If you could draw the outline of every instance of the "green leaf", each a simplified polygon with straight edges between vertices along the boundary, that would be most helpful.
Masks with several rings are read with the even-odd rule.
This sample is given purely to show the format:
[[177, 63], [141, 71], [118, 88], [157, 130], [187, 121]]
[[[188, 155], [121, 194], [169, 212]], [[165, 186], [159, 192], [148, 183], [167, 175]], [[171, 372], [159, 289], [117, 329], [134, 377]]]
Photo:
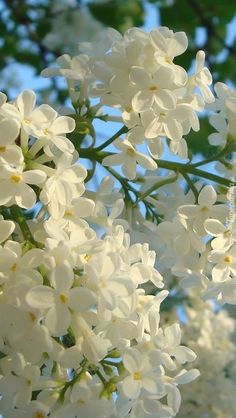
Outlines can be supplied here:
[[139, 0], [111, 0], [103, 3], [89, 2], [88, 6], [92, 15], [106, 26], [112, 27], [122, 32], [129, 28], [133, 26], [141, 26], [144, 22], [144, 8], [143, 1]]
[[71, 134], [68, 134], [68, 137], [75, 146], [76, 150], [78, 148], [84, 139], [87, 135], [92, 136], [90, 137], [95, 138], [95, 131], [93, 126], [91, 120], [79, 115], [70, 115], [75, 121], [76, 124], [75, 129]]
[[190, 132], [185, 138], [189, 149], [193, 154], [200, 153], [206, 158], [212, 155], [217, 153], [217, 147], [215, 147], [209, 144], [208, 140], [208, 136], [212, 133], [214, 132], [214, 130], [209, 123], [208, 118], [201, 118], [200, 121], [200, 129], [198, 132], [190, 131]]

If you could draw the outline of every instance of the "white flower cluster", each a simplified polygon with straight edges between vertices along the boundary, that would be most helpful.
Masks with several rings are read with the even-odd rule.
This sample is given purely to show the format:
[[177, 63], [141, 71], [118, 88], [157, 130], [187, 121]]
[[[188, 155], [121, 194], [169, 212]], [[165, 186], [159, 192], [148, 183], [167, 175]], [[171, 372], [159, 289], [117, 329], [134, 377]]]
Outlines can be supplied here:
[[[157, 165], [154, 158], [159, 158], [163, 154], [164, 144], [163, 139], [167, 138], [170, 151], [184, 159], [188, 158], [187, 144], [184, 137], [192, 129], [198, 132], [199, 128], [198, 112], [204, 109], [205, 104], [214, 101], [214, 97], [209, 87], [213, 81], [209, 71], [204, 65], [205, 55], [203, 51], [199, 51], [196, 56], [196, 66], [194, 74], [190, 76], [182, 67], [174, 63], [174, 59], [185, 52], [188, 42], [185, 32], [175, 32], [165, 27], [154, 29], [148, 34], [136, 27], [126, 31], [123, 37], [115, 31], [110, 29], [102, 33], [100, 41], [94, 45], [87, 43], [80, 43], [81, 54], [71, 59], [67, 54], [57, 59], [60, 69], [47, 69], [43, 71], [43, 76], [62, 75], [67, 78], [72, 99], [82, 104], [90, 96], [99, 98], [100, 104], [118, 109], [121, 113], [121, 120], [129, 130], [124, 140], [119, 138], [113, 143], [120, 153], [104, 157], [103, 165], [122, 165], [123, 173], [130, 179], [134, 179], [136, 175], [136, 164], [151, 170], [156, 169]], [[136, 148], [145, 143], [149, 151], [149, 156]]]
[[210, 134], [208, 138], [210, 144], [214, 146], [218, 146], [223, 147], [225, 146], [229, 137], [235, 139], [236, 125], [235, 119], [236, 111], [236, 92], [225, 84], [220, 82], [215, 84], [215, 89], [217, 97], [214, 103], [210, 105], [210, 108], [216, 112], [216, 113], [210, 116], [209, 120], [211, 124], [218, 132]]
[[194, 350], [197, 354], [196, 364], [201, 368], [201, 376], [191, 385], [186, 386], [183, 396], [180, 410], [176, 417], [185, 418], [212, 418], [233, 417], [235, 413], [236, 407], [235, 390], [236, 392], [235, 369], [234, 365], [236, 352], [235, 345], [233, 341], [233, 333], [235, 333], [235, 320], [229, 317], [226, 310], [222, 310], [216, 313], [210, 304], [198, 303], [197, 305], [194, 303], [192, 308], [187, 308], [188, 322], [184, 328], [184, 333], [183, 338], [190, 348]]
[[[200, 299], [215, 299], [217, 305], [227, 303], [236, 305], [236, 260], [235, 179], [230, 175], [235, 171], [228, 156], [234, 150], [236, 101], [236, 92], [221, 83], [216, 84], [216, 101], [209, 87], [212, 80], [209, 70], [204, 65], [204, 51], [197, 52], [195, 73], [191, 75], [173, 61], [187, 49], [187, 36], [163, 27], [153, 30], [148, 34], [137, 28], [130, 29], [122, 36], [111, 28], [102, 32], [96, 43], [80, 43], [80, 54], [72, 58], [67, 54], [57, 59], [60, 68], [43, 70], [44, 76], [61, 75], [67, 79], [74, 110], [73, 117], [59, 115], [53, 108], [45, 104], [37, 106], [34, 91], [26, 90], [11, 102], [0, 92], [0, 412], [4, 418], [86, 418], [95, 416], [102, 418], [171, 418], [175, 416], [205, 418], [231, 417], [236, 407], [233, 394], [235, 390], [234, 373], [229, 366], [235, 355], [235, 347], [231, 341], [234, 323], [223, 310], [216, 314], [210, 305]], [[218, 155], [199, 162], [184, 163], [159, 160], [166, 143], [172, 153], [186, 160], [188, 151], [184, 136], [199, 129], [198, 112], [204, 110], [206, 104], [217, 113], [210, 116], [210, 122], [218, 132], [210, 135], [209, 144], [221, 146]], [[98, 145], [93, 124], [94, 119], [123, 123], [123, 127], [114, 135]], [[185, 304], [186, 322], [183, 346], [179, 321], [173, 318], [173, 302]], [[218, 169], [231, 176], [230, 180], [197, 168], [215, 159], [227, 167]], [[94, 190], [89, 190], [85, 182], [96, 177], [98, 164], [111, 175], [103, 178]], [[228, 191], [194, 181], [192, 175], [215, 181], [224, 186], [232, 184]], [[135, 180], [137, 167], [155, 171], [157, 164], [175, 173], [146, 172]], [[187, 385], [182, 406], [179, 385], [189, 383], [199, 375], [198, 368], [204, 372], [194, 386]], [[82, 158], [89, 160], [89, 172], [81, 163]], [[118, 153], [103, 151], [109, 146], [114, 146]], [[113, 108], [108, 116], [104, 114], [103, 106]], [[110, 167], [120, 165], [124, 176]], [[198, 356], [195, 369], [188, 364], [196, 359], [195, 351]], [[92, 141], [88, 147], [86, 133], [92, 134]], [[189, 185], [188, 193], [183, 187], [183, 179]], [[171, 293], [163, 289], [164, 285], [170, 287]]]
[[[0, 159], [0, 202], [2, 215], [0, 221], [0, 411], [4, 418], [70, 418], [94, 416], [95, 410], [97, 417], [170, 418], [176, 415], [180, 406], [180, 394], [178, 385], [187, 383], [195, 379], [199, 373], [197, 369], [185, 370], [182, 365], [195, 359], [195, 353], [190, 349], [181, 345], [181, 331], [178, 323], [162, 328], [159, 323], [161, 302], [168, 296], [168, 290], [157, 291], [164, 286], [162, 276], [155, 268], [155, 253], [149, 250], [148, 244], [130, 244], [129, 236], [115, 219], [122, 211], [121, 194], [114, 190], [112, 182], [107, 178], [102, 182], [99, 192], [94, 196], [93, 191], [84, 198], [86, 169], [78, 163], [78, 156], [66, 135], [74, 129], [74, 119], [60, 115], [48, 105], [35, 106], [35, 94], [31, 91], [25, 91], [13, 102], [8, 104], [5, 96], [1, 94], [0, 121], [1, 126]], [[156, 295], [146, 295], [142, 286], [149, 281], [156, 287]], [[101, 236], [86, 220], [89, 216], [93, 222], [106, 227]], [[37, 212], [33, 220], [27, 222], [23, 209], [33, 209]]]
[[[235, 196], [235, 189], [233, 186], [228, 193], [228, 201], [222, 203], [212, 185], [203, 186], [199, 193], [197, 204], [184, 204], [180, 205], [176, 208], [171, 207], [172, 212], [170, 219], [165, 220], [157, 225], [150, 222], [145, 222], [148, 229], [155, 233], [158, 244], [156, 247], [159, 255], [157, 263], [158, 269], [163, 273], [171, 272], [172, 276], [181, 279], [180, 284], [184, 289], [198, 288], [205, 299], [214, 298], [221, 303], [225, 303], [236, 304], [236, 224], [235, 220], [234, 209], [230, 204], [229, 199]], [[161, 201], [157, 200], [156, 203], [160, 212], [165, 214], [165, 209], [161, 205]], [[165, 197], [165, 202], [171, 202], [172, 195], [168, 193]], [[184, 195], [180, 195], [180, 199], [184, 202]], [[191, 200], [194, 201], [193, 195]]]

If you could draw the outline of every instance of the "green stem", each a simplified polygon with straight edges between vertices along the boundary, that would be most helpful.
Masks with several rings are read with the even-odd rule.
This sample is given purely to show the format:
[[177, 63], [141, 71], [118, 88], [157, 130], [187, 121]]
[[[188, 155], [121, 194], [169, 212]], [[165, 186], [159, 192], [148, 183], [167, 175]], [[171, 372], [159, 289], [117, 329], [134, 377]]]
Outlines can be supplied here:
[[175, 181], [178, 177], [178, 173], [173, 176], [173, 177], [166, 179], [164, 179], [155, 183], [155, 184], [148, 189], [142, 194], [140, 196], [135, 203], [135, 205], [146, 198], [148, 196], [154, 191], [156, 191], [156, 190], [164, 185], [169, 184]]
[[132, 200], [129, 193], [130, 190], [133, 191], [135, 190], [136, 194], [137, 192], [133, 187], [129, 185], [126, 179], [119, 175], [116, 171], [111, 168], [107, 166], [104, 168], [117, 179], [123, 188], [124, 190], [125, 195], [128, 200]]
[[127, 132], [128, 132], [128, 128], [125, 126], [124, 126], [110, 138], [105, 142], [99, 146], [93, 149], [93, 151], [97, 152], [102, 150], [112, 143], [116, 139], [121, 135]]
[[33, 236], [27, 223], [25, 218], [20, 209], [17, 205], [13, 205], [10, 210], [11, 211], [12, 219], [17, 222], [20, 228], [22, 233], [25, 240], [30, 242], [31, 243], [35, 246], [39, 247], [42, 245], [35, 241]]
[[108, 360], [104, 359], [102, 362], [102, 364], [108, 365], [110, 366], [117, 367], [117, 363], [118, 364], [122, 362], [122, 360], [115, 362]]
[[198, 192], [193, 182], [188, 175], [188, 174], [183, 172], [182, 174], [186, 181], [193, 193], [195, 198], [196, 202], [198, 202]]
[[105, 386], [107, 383], [106, 379], [104, 377], [98, 368], [95, 372], [103, 384]]
[[217, 154], [213, 156], [199, 162], [192, 164], [191, 163], [192, 167], [196, 167], [207, 164], [211, 162], [217, 161], [221, 158], [225, 156], [229, 153], [228, 150], [225, 149], [225, 148], [222, 150]]
[[[204, 178], [214, 182], [228, 187], [232, 186], [232, 180], [227, 179], [217, 175], [197, 168], [192, 164], [181, 163], [177, 162], [173, 162], [159, 159], [160, 160], [156, 160], [158, 167], [181, 173], [193, 174], [197, 177]], [[93, 159], [101, 163], [106, 156], [113, 155], [113, 153], [107, 152], [97, 152], [97, 149], [90, 150], [84, 149], [80, 149], [80, 158], [88, 158]], [[111, 169], [107, 170], [111, 172]], [[236, 185], [236, 182], [233, 183]]]
[[83, 373], [87, 370], [89, 363], [87, 359], [84, 359], [81, 363], [81, 369], [79, 373], [75, 375], [75, 377], [71, 380], [65, 383], [63, 387], [60, 392], [58, 401], [61, 402], [65, 401], [64, 400], [64, 397], [65, 393], [69, 387], [72, 387], [80, 378]]
[[[167, 160], [157, 160], [157, 163], [160, 168], [164, 168], [170, 170], [171, 170], [182, 173], [192, 174], [196, 176], [197, 177], [204, 178], [222, 185], [229, 187], [232, 182], [231, 180], [223, 178], [217, 175], [199, 169], [190, 164], [166, 161]], [[236, 185], [236, 182], [234, 182], [234, 185]]]

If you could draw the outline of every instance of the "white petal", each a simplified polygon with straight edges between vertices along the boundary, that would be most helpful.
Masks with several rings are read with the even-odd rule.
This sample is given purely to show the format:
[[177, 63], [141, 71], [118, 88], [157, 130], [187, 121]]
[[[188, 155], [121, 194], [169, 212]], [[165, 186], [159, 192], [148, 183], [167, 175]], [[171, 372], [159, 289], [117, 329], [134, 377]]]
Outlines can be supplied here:
[[174, 109], [176, 105], [176, 99], [173, 93], [172, 93], [167, 90], [159, 90], [154, 96], [154, 98], [156, 102], [160, 108], [165, 110], [168, 109]]
[[89, 289], [80, 287], [79, 288], [75, 288], [71, 289], [70, 293], [70, 297], [69, 306], [73, 309], [77, 311], [82, 312], [86, 311], [92, 308], [92, 306], [96, 303], [96, 299], [94, 295]]
[[141, 354], [135, 349], [130, 349], [126, 352], [124, 353], [123, 358], [124, 365], [127, 370], [131, 373], [133, 373], [139, 370], [140, 366], [141, 358]]
[[129, 376], [125, 378], [122, 383], [122, 390], [124, 394], [127, 398], [135, 399], [138, 398], [139, 395], [141, 390], [141, 381], [139, 380], [135, 380], [130, 376]]
[[151, 83], [152, 81], [150, 76], [148, 72], [142, 67], [132, 67], [131, 71], [130, 72], [130, 81], [134, 83], [141, 87], [148, 87]]
[[175, 414], [179, 411], [180, 406], [181, 402], [181, 397], [180, 392], [176, 386], [167, 384], [166, 386], [167, 392], [167, 400], [168, 406], [169, 406], [174, 410]]
[[135, 112], [142, 112], [149, 109], [152, 105], [154, 99], [154, 95], [149, 91], [145, 90], [141, 91], [140, 91], [133, 97], [132, 102], [132, 106]]
[[178, 208], [178, 213], [186, 219], [191, 219], [195, 217], [196, 217], [199, 212], [198, 207], [195, 205], [183, 205]]
[[181, 332], [179, 324], [175, 323], [165, 329], [165, 334], [168, 340], [168, 343], [170, 347], [175, 346], [179, 344], [181, 339]]
[[124, 159], [123, 155], [121, 152], [120, 154], [116, 154], [108, 156], [103, 159], [102, 164], [105, 166], [121, 165], [123, 163]]
[[173, 354], [176, 358], [179, 363], [183, 364], [186, 362], [190, 362], [195, 360], [197, 356], [196, 355], [192, 350], [187, 347], [183, 346], [179, 346], [174, 349]]
[[14, 230], [15, 229], [15, 225], [13, 221], [3, 220], [1, 221], [0, 222], [0, 243], [4, 242]]
[[207, 233], [208, 233], [213, 236], [217, 237], [218, 235], [223, 234], [226, 230], [226, 228], [219, 220], [215, 219], [207, 219], [204, 223], [204, 227]]
[[197, 378], [200, 374], [199, 370], [195, 369], [190, 369], [192, 370], [187, 371], [184, 369], [183, 369], [180, 374], [176, 376], [174, 380], [179, 384], [186, 384], [191, 382]]
[[22, 258], [22, 263], [26, 265], [25, 266], [32, 268], [34, 268], [40, 265], [43, 261], [43, 257], [44, 253], [43, 250], [36, 248], [33, 249], [25, 253]]
[[28, 209], [32, 208], [35, 205], [36, 201], [36, 195], [33, 189], [29, 186], [27, 184], [21, 183], [15, 191], [15, 200], [17, 205], [23, 208]]
[[217, 198], [217, 196], [216, 192], [212, 186], [210, 185], [206, 185], [208, 186], [204, 186], [200, 192], [198, 197], [198, 201], [199, 205], [208, 207], [212, 205], [216, 202]]
[[[161, 397], [162, 393], [164, 396], [164, 386], [162, 382], [157, 380], [153, 380], [153, 379], [148, 377], [144, 377], [142, 380], [142, 385], [145, 390], [151, 394]], [[155, 377], [156, 379], [156, 376]]]
[[165, 128], [165, 132], [168, 138], [169, 138], [175, 141], [179, 141], [182, 137], [183, 133], [183, 130], [181, 125], [177, 120], [173, 119], [170, 121], [169, 119], [167, 124], [166, 122], [164, 126]]
[[41, 285], [33, 288], [27, 293], [26, 298], [27, 303], [34, 308], [39, 309], [45, 309], [49, 308], [54, 305], [54, 291], [50, 287]]
[[74, 279], [74, 274], [72, 268], [65, 262], [55, 268], [52, 272], [50, 279], [57, 292], [67, 292], [71, 287], [73, 283]]
[[51, 332], [53, 336], [60, 336], [65, 335], [70, 324], [71, 318], [70, 312], [69, 311], [67, 307], [60, 303], [56, 304], [58, 305], [52, 307], [48, 312], [46, 316], [45, 323], [47, 327]]
[[135, 179], [136, 175], [136, 162], [135, 158], [129, 158], [127, 162], [126, 160], [124, 164], [122, 167], [122, 171], [125, 176], [130, 180], [131, 180]]
[[157, 168], [157, 164], [151, 157], [141, 153], [137, 152], [136, 157], [138, 163], [143, 167], [150, 170], [155, 170]]
[[81, 197], [77, 199], [74, 201], [76, 210], [76, 215], [79, 217], [86, 217], [91, 215], [94, 209], [95, 205], [95, 204], [91, 199], [83, 198], [85, 197]]
[[35, 105], [36, 101], [36, 97], [35, 93], [31, 90], [25, 90], [19, 95], [16, 102], [22, 116], [22, 117], [26, 117], [30, 115]]
[[33, 184], [37, 185], [42, 183], [46, 180], [47, 176], [46, 175], [43, 171], [39, 170], [30, 170], [23, 172], [23, 176], [22, 176], [24, 181], [29, 184]]
[[182, 32], [176, 32], [171, 40], [168, 50], [169, 55], [173, 57], [175, 57], [184, 53], [186, 50], [188, 46], [188, 40], [187, 36], [185, 32], [181, 31]]
[[62, 134], [72, 132], [75, 128], [75, 122], [73, 118], [66, 116], [60, 116], [54, 121], [51, 127], [51, 130], [52, 128], [54, 134]]
[[209, 143], [214, 146], [223, 145], [226, 143], [226, 134], [218, 133], [213, 133], [209, 135], [208, 138]]
[[14, 120], [5, 119], [0, 122], [0, 130], [1, 134], [0, 139], [0, 146], [4, 147], [14, 142], [17, 137], [19, 133], [19, 129], [20, 127], [18, 123]]
[[159, 136], [163, 133], [162, 130], [162, 126], [163, 124], [158, 121], [160, 120], [156, 118], [152, 120], [152, 121], [148, 126], [145, 131], [145, 137], [149, 139], [155, 138]]

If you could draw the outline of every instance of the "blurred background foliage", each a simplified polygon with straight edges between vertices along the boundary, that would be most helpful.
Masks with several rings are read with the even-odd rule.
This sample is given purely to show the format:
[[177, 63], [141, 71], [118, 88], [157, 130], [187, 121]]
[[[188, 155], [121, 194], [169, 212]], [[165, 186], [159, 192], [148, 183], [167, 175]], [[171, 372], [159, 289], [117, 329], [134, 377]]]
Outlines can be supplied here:
[[[42, 101], [48, 101], [52, 100], [62, 106], [67, 98], [66, 84], [60, 79], [41, 80], [37, 78], [44, 68], [54, 64], [56, 58], [64, 53], [72, 55], [77, 54], [79, 41], [92, 40], [96, 37], [96, 33], [104, 26], [110, 26], [122, 32], [133, 26], [144, 27], [150, 27], [148, 20], [152, 17], [152, 27], [159, 25], [167, 26], [175, 31], [186, 31], [189, 41], [189, 50], [175, 61], [187, 69], [191, 69], [197, 50], [202, 48], [206, 53], [206, 62], [213, 76], [214, 82], [221, 81], [233, 86], [236, 81], [236, 9], [234, 1], [226, 2], [218, 0], [91, 0], [0, 0], [0, 89], [6, 93], [11, 100], [24, 87], [36, 89]], [[199, 151], [207, 157], [211, 152], [211, 148], [206, 141], [200, 140], [203, 135], [206, 139], [211, 129], [205, 117], [201, 119], [201, 132], [189, 134], [188, 143], [193, 152]], [[32, 78], [34, 84], [29, 84]]]

